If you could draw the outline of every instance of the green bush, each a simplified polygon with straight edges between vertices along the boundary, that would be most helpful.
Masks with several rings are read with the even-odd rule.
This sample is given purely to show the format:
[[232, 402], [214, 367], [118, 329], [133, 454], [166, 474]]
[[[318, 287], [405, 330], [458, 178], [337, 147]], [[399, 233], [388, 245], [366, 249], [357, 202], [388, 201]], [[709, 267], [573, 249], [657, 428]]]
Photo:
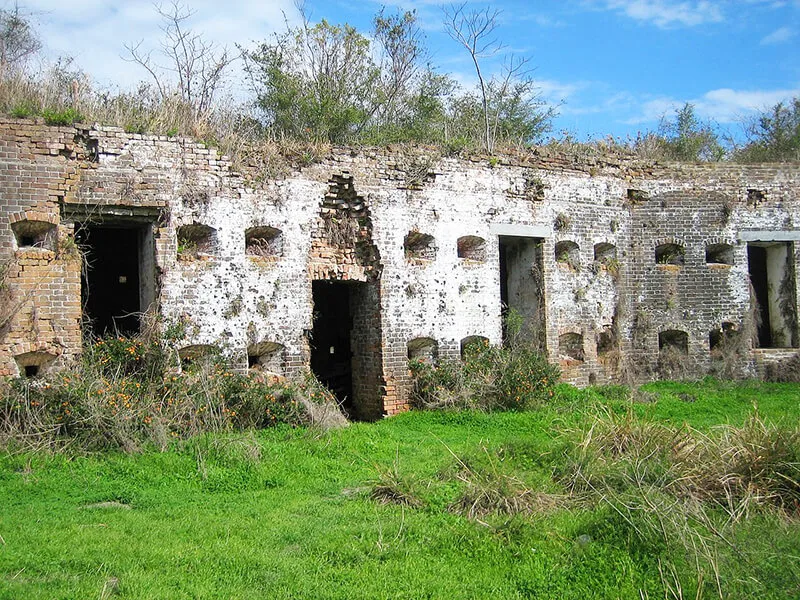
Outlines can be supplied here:
[[85, 120], [82, 114], [73, 108], [65, 108], [60, 110], [54, 109], [46, 109], [42, 111], [42, 115], [48, 125], [56, 125], [67, 126], [77, 122]]
[[136, 338], [110, 337], [86, 343], [81, 361], [71, 369], [43, 377], [11, 379], [0, 392], [0, 444], [52, 445], [75, 444], [86, 449], [119, 448], [130, 451], [152, 443], [164, 449], [173, 440], [211, 431], [233, 431], [268, 427], [283, 423], [294, 425], [311, 424], [315, 406], [336, 405], [331, 393], [309, 377], [299, 381], [266, 381], [232, 371], [221, 356], [207, 356], [178, 368], [177, 358], [165, 342]]
[[428, 408], [444, 408], [494, 410], [523, 410], [539, 405], [552, 398], [560, 373], [558, 367], [548, 363], [546, 357], [530, 347], [517, 346], [513, 347], [492, 346], [484, 340], [465, 347], [463, 361], [444, 361], [437, 366], [423, 361], [412, 361], [410, 367], [415, 381], [414, 398], [418, 405]]

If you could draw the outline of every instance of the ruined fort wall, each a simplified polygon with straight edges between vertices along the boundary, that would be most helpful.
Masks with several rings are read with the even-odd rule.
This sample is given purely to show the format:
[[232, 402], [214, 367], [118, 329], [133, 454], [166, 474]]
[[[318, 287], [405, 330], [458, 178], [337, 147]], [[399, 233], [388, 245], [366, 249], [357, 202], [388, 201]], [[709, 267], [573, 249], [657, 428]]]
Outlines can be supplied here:
[[[152, 292], [143, 291], [164, 324], [183, 322], [187, 352], [213, 346], [223, 349], [242, 370], [256, 359], [285, 374], [308, 365], [314, 317], [313, 280], [359, 281], [351, 295], [355, 323], [353, 349], [363, 367], [352, 384], [375, 405], [365, 411], [391, 413], [408, 406], [408, 356], [419, 349], [441, 359], [458, 357], [463, 340], [477, 336], [498, 344], [502, 340], [500, 245], [528, 239], [530, 256], [541, 255], [541, 264], [524, 265], [526, 294], [541, 282], [539, 321], [548, 357], [561, 365], [566, 380], [581, 384], [657, 376], [664, 363], [663, 332], [682, 331], [689, 342], [682, 375], [704, 374], [712, 367], [709, 334], [729, 322], [741, 329], [750, 308], [747, 244], [791, 250], [790, 298], [796, 314], [797, 210], [798, 166], [644, 165], [626, 158], [570, 157], [538, 151], [515, 157], [462, 159], [443, 157], [429, 149], [334, 150], [318, 162], [254, 183], [207, 147], [187, 140], [129, 134], [114, 128], [56, 128], [22, 120], [0, 120], [0, 259], [10, 265], [6, 285], [19, 304], [0, 340], [0, 374], [17, 375], [32, 351], [56, 365], [80, 353], [80, 261], [68, 241], [81, 226], [134, 224], [141, 229], [152, 265]], [[53, 224], [57, 234], [46, 241], [52, 248], [21, 248], [11, 222], [22, 219]], [[660, 262], [655, 249], [669, 243], [684, 248], [684, 265]], [[706, 264], [706, 246], [730, 247], [731, 264]], [[753, 374], [756, 359], [748, 352], [737, 365], [739, 374]], [[796, 317], [784, 345], [797, 344]], [[245, 235], [255, 230], [262, 245], [252, 246]], [[189, 244], [181, 234], [200, 235]]]

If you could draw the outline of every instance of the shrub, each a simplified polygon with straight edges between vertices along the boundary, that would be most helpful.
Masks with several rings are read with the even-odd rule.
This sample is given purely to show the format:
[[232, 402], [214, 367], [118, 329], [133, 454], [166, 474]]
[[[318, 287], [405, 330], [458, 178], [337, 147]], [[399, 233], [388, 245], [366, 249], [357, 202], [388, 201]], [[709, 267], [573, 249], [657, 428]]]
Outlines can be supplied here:
[[343, 418], [335, 419], [330, 414], [337, 411], [333, 395], [309, 375], [296, 381], [271, 382], [233, 372], [219, 355], [201, 358], [179, 370], [170, 366], [178, 363], [168, 346], [157, 339], [115, 337], [86, 343], [82, 360], [71, 369], [45, 378], [11, 380], [0, 400], [0, 444], [49, 445], [75, 444], [84, 449], [120, 448], [127, 451], [137, 450], [150, 443], [164, 449], [173, 440], [211, 431], [233, 431], [269, 427], [280, 423], [338, 425]]
[[491, 410], [521, 410], [538, 405], [552, 397], [560, 374], [557, 367], [548, 363], [547, 358], [528, 346], [503, 347], [491, 345], [483, 339], [467, 346], [464, 350], [463, 361], [444, 360], [438, 367], [421, 361], [412, 361], [410, 367], [415, 381], [414, 400], [421, 406], [428, 408], [445, 408]]

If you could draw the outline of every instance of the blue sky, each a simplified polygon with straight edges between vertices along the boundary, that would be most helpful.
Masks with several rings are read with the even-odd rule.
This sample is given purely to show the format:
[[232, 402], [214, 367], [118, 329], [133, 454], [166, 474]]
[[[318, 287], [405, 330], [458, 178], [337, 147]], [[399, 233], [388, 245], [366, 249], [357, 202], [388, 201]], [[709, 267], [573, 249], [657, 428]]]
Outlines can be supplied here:
[[[533, 1], [505, 0], [489, 4], [502, 11], [497, 32], [509, 52], [530, 57], [544, 98], [561, 106], [554, 127], [557, 133], [566, 130], [579, 139], [609, 135], [623, 136], [658, 127], [659, 120], [687, 101], [694, 103], [698, 114], [738, 134], [741, 120], [768, 106], [800, 94], [800, 0], [539, 0]], [[72, 54], [78, 64], [106, 85], [130, 86], [145, 75], [121, 58], [124, 42], [154, 43], [158, 37], [158, 20], [151, 2], [136, 0], [30, 0], [19, 4], [33, 16], [51, 55]], [[433, 64], [454, 75], [467, 86], [475, 81], [468, 55], [444, 34], [441, 3], [434, 0], [413, 1], [395, 0], [306, 0], [306, 10], [313, 20], [346, 21], [366, 31], [372, 16], [382, 6], [416, 10], [431, 51]], [[187, 0], [195, 12], [190, 26], [223, 45], [258, 40], [283, 27], [284, 15], [294, 23], [298, 14], [291, 0]], [[499, 59], [485, 61], [489, 70], [499, 65]], [[467, 10], [487, 3], [469, 2]], [[11, 6], [11, 1], [0, 0], [0, 5]]]

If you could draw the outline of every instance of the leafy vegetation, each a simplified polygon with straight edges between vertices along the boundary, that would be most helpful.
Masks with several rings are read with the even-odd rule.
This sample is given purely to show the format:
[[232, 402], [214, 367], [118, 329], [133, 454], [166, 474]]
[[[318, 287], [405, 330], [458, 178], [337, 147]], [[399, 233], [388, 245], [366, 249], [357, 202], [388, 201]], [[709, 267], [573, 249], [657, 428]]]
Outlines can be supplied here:
[[294, 381], [274, 381], [255, 378], [232, 371], [220, 355], [210, 354], [189, 362], [180, 360], [169, 331], [165, 339], [155, 336], [105, 338], [86, 342], [80, 363], [73, 368], [43, 377], [16, 379], [0, 383], [0, 444], [10, 448], [75, 446], [89, 450], [114, 449], [136, 451], [148, 445], [166, 448], [173, 441], [206, 432], [221, 432], [270, 427], [279, 424], [310, 424], [326, 416], [325, 405], [336, 406], [336, 401], [328, 391], [309, 375]]
[[428, 408], [472, 409], [487, 410], [523, 410], [539, 406], [552, 398], [560, 373], [558, 367], [550, 364], [545, 356], [528, 345], [493, 346], [484, 340], [472, 342], [463, 349], [463, 360], [446, 360], [437, 365], [418, 360], [411, 362], [411, 371], [415, 381], [414, 397], [418, 405]]
[[[357, 424], [321, 435], [302, 428], [276, 427], [253, 433], [214, 434], [173, 441], [165, 452], [146, 450], [141, 454], [17, 452], [0, 455], [0, 598], [205, 598], [542, 597], [573, 598], [784, 598], [797, 596], [800, 537], [797, 508], [797, 385], [707, 382], [659, 383], [644, 387], [649, 402], [637, 402], [626, 387], [577, 389], [559, 385], [553, 400], [533, 411], [493, 412], [416, 411], [373, 424]], [[731, 484], [735, 505], [730, 505], [718, 486]]]
[[674, 120], [662, 120], [659, 132], [659, 142], [665, 157], [673, 160], [689, 162], [710, 161], [718, 161], [724, 158], [726, 153], [713, 127], [708, 123], [702, 123], [695, 113], [694, 105], [687, 103], [676, 113]]
[[787, 103], [780, 102], [751, 122], [748, 131], [750, 139], [748, 144], [736, 152], [736, 159], [746, 162], [793, 161], [800, 160], [800, 97], [795, 97]]
[[[443, 13], [445, 29], [470, 55], [480, 83], [473, 90], [460, 87], [451, 75], [433, 69], [415, 12], [380, 12], [375, 15], [371, 32], [361, 32], [347, 24], [311, 23], [304, 15], [300, 27], [292, 27], [252, 47], [240, 47], [238, 55], [207, 40], [187, 27], [193, 13], [179, 2], [156, 9], [162, 21], [162, 41], [156, 57], [143, 52], [139, 45], [125, 45], [129, 61], [139, 64], [149, 81], [128, 92], [98, 89], [87, 74], [75, 68], [68, 57], [38, 70], [29, 67], [43, 45], [25, 12], [0, 8], [0, 113], [22, 118], [40, 116], [53, 125], [85, 121], [120, 126], [129, 132], [188, 136], [210, 143], [232, 158], [237, 168], [256, 168], [255, 179], [283, 173], [287, 163], [307, 164], [327, 143], [379, 145], [401, 142], [434, 144], [450, 154], [465, 151], [512, 152], [544, 140], [556, 111], [541, 100], [526, 57], [506, 59], [499, 73], [486, 72], [485, 59], [500, 54], [498, 11], [454, 5]], [[658, 131], [640, 133], [634, 138], [578, 142], [568, 133], [547, 143], [555, 151], [585, 156], [599, 156], [614, 153], [661, 160], [704, 161], [730, 160], [746, 162], [797, 160], [800, 149], [798, 97], [769, 109], [749, 124], [747, 143], [740, 147], [708, 122], [702, 122], [689, 102], [670, 119], [663, 119]], [[250, 77], [252, 98], [242, 103], [226, 95], [226, 82], [232, 65], [241, 58]]]

